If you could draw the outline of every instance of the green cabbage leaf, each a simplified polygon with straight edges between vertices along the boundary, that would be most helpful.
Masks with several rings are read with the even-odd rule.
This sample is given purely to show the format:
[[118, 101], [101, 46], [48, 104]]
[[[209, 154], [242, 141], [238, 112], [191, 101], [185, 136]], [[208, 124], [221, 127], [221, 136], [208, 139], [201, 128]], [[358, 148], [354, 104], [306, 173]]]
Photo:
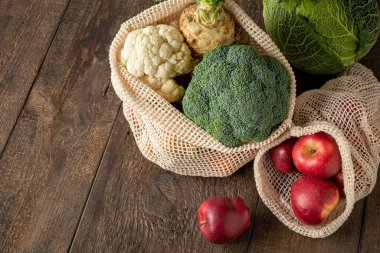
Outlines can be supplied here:
[[376, 0], [264, 0], [264, 21], [267, 32], [291, 64], [295, 67], [304, 71], [315, 74], [335, 74], [343, 70], [366, 55], [375, 43], [379, 35], [380, 27], [380, 17], [379, 8]]

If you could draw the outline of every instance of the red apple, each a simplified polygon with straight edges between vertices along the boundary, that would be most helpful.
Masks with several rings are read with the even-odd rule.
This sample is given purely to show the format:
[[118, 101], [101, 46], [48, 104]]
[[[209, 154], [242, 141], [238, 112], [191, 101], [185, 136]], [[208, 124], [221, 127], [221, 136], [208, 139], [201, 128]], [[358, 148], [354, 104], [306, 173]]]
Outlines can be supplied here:
[[293, 161], [296, 167], [299, 171], [305, 175], [310, 176], [321, 178], [326, 178], [331, 177], [337, 174], [341, 169], [341, 157], [338, 146], [334, 139], [329, 135], [323, 132], [319, 132], [314, 134], [302, 136], [298, 139], [293, 148], [292, 155]]
[[341, 197], [344, 198], [346, 197], [344, 190], [344, 182], [342, 170], [335, 175], [333, 179], [337, 186]]
[[294, 182], [291, 188], [291, 203], [294, 214], [302, 223], [309, 225], [319, 225], [325, 223], [329, 216], [336, 207], [339, 201], [339, 192], [336, 185], [331, 180], [302, 176]]
[[201, 204], [198, 210], [198, 219], [200, 230], [203, 235], [209, 242], [217, 244], [223, 244], [231, 242], [240, 237], [251, 225], [250, 212], [249, 208], [245, 204], [243, 200], [239, 197], [228, 198], [219, 196], [221, 197], [213, 197], [206, 200]]
[[279, 170], [284, 173], [292, 173], [297, 172], [297, 170], [293, 162], [292, 157], [292, 150], [294, 145], [297, 140], [297, 138], [291, 138], [286, 140], [277, 146], [272, 148], [270, 152], [272, 161], [275, 167]]

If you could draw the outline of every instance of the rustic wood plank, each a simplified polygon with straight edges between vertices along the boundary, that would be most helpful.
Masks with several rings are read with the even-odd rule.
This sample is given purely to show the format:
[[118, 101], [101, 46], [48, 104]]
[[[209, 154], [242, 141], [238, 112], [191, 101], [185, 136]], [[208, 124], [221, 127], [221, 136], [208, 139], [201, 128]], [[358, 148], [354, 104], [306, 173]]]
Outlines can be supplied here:
[[[380, 203], [379, 198], [380, 200], [380, 187], [379, 182], [375, 187], [373, 192], [366, 198], [361, 233], [361, 238], [359, 247], [358, 252], [365, 253], [380, 252], [380, 243], [379, 239], [380, 235], [380, 221], [379, 217]], [[378, 182], [380, 179], [378, 175]]]
[[345, 253], [356, 252], [359, 241], [360, 234], [361, 220], [364, 203], [364, 200], [356, 204], [353, 212], [350, 217], [339, 230], [329, 237], [321, 239], [314, 239], [302, 236], [294, 232], [289, 229], [279, 221], [261, 201], [259, 201], [255, 217], [252, 235], [248, 252], [268, 252], [307, 253], [311, 252], [326, 253], [334, 252], [339, 253]]
[[162, 169], [144, 158], [139, 151], [124, 117], [120, 114], [102, 162], [70, 252], [245, 252], [249, 239], [249, 232], [232, 244], [227, 246], [215, 246], [205, 241], [199, 232], [196, 218], [198, 207], [203, 200], [213, 195], [239, 195], [245, 200], [248, 206], [254, 209], [258, 195], [254, 189], [252, 166], [251, 162], [229, 178], [207, 178], [180, 176]]
[[[123, 1], [100, 1], [72, 0], [62, 21], [33, 88], [0, 161], [0, 252], [62, 252], [68, 250], [94, 177], [116, 118], [120, 106], [120, 102], [110, 87], [110, 74], [108, 60], [108, 49], [111, 41], [128, 11], [133, 12], [136, 5]], [[124, 11], [119, 11], [121, 5]]]
[[5, 0], [0, 2], [0, 108], [0, 157], [23, 107], [29, 92], [47, 52], [67, 5], [70, 0], [58, 1], [45, 0], [21, 1]]

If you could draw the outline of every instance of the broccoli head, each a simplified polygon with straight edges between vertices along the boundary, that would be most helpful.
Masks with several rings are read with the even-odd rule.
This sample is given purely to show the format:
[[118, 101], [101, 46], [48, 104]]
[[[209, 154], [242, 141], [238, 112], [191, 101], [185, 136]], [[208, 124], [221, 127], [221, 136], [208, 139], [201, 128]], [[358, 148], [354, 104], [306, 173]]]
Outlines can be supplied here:
[[290, 93], [290, 78], [284, 66], [274, 58], [269, 56], [261, 56], [255, 48], [247, 45], [223, 45], [217, 47], [206, 54], [202, 60], [195, 68], [192, 79], [186, 91], [183, 101], [183, 108], [185, 115], [227, 147], [235, 147], [251, 141], [259, 142], [267, 138], [273, 130], [279, 126], [288, 116]]

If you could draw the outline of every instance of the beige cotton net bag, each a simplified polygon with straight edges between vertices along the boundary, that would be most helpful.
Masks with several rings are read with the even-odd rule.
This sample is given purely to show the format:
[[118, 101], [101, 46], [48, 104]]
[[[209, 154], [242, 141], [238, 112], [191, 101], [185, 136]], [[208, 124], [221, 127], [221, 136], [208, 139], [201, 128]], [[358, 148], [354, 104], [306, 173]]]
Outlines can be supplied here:
[[202, 129], [197, 126], [176, 108], [165, 100], [143, 83], [128, 73], [119, 61], [119, 54], [123, 46], [126, 36], [133, 30], [155, 24], [175, 24], [184, 8], [195, 1], [191, 0], [170, 0], [154, 6], [129, 20], [122, 25], [113, 42], [110, 49], [111, 80], [116, 93], [123, 102], [124, 115], [129, 123], [139, 149], [144, 156], [161, 167], [179, 174], [194, 176], [213, 177], [220, 177], [229, 176], [245, 164], [253, 159], [259, 149], [276, 139], [290, 128], [295, 102], [295, 79], [291, 68], [287, 61], [272, 41], [244, 12], [235, 2], [228, 0], [223, 5], [225, 9], [233, 15], [241, 41], [236, 42], [240, 43], [247, 42], [255, 46], [262, 54], [266, 54], [276, 58], [283, 64], [288, 71], [291, 80], [290, 95], [290, 105], [287, 119], [264, 141], [257, 143], [249, 143], [236, 148], [227, 148]]
[[355, 171], [355, 202], [368, 195], [372, 191], [376, 181], [378, 168], [380, 161], [380, 83], [369, 69], [358, 63], [356, 63], [337, 78], [329, 81], [320, 90], [310, 90], [300, 95], [297, 99], [296, 107], [294, 117], [294, 124], [301, 125], [312, 120], [325, 120], [333, 123], [342, 130], [345, 136], [349, 140]]
[[[376, 182], [377, 172], [380, 161], [380, 84], [371, 71], [360, 64], [356, 63], [337, 78], [329, 81], [319, 89], [308, 91], [297, 97], [294, 115], [294, 124], [305, 127], [293, 127], [290, 132], [286, 133], [277, 140], [261, 150], [257, 155], [254, 165], [255, 179], [258, 191], [261, 198], [271, 211], [286, 225], [294, 231], [303, 235], [315, 238], [321, 238], [332, 234], [347, 220], [355, 202], [369, 194], [372, 190]], [[341, 199], [338, 205], [325, 224], [318, 226], [308, 226], [301, 223], [294, 216], [290, 203], [290, 191], [291, 185], [300, 175], [299, 173], [290, 175], [282, 173], [275, 169], [271, 161], [269, 152], [271, 148], [292, 136], [298, 137], [302, 135], [314, 133], [320, 131], [326, 132], [335, 138], [339, 147], [342, 158], [342, 168], [344, 180], [346, 198]]]

